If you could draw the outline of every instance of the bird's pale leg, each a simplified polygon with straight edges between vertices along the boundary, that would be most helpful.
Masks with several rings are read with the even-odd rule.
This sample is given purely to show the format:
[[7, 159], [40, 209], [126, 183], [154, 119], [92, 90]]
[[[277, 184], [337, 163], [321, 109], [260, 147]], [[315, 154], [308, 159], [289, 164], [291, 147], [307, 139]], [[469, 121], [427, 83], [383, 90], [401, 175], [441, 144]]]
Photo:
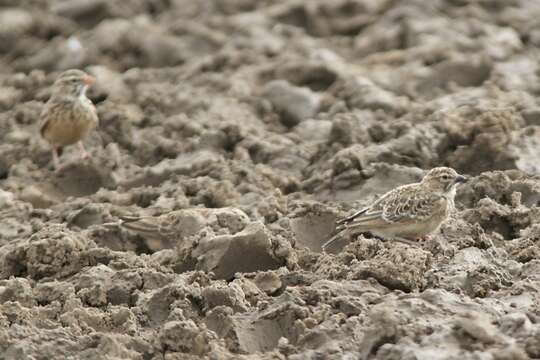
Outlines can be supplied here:
[[90, 159], [91, 156], [90, 155], [86, 150], [84, 146], [82, 141], [79, 141], [78, 144], [81, 154], [82, 159], [86, 160]]
[[55, 171], [59, 171], [61, 169], [59, 159], [58, 153], [58, 149], [56, 147], [52, 147], [52, 153], [53, 163]]

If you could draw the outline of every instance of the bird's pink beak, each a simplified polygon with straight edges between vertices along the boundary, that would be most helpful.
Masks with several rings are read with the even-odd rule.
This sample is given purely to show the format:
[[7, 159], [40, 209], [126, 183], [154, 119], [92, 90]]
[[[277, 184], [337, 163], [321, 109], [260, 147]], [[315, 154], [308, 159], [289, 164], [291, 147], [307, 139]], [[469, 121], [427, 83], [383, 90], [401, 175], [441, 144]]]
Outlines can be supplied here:
[[95, 82], [95, 78], [89, 75], [86, 75], [83, 80], [85, 84], [89, 86], [91, 85]]

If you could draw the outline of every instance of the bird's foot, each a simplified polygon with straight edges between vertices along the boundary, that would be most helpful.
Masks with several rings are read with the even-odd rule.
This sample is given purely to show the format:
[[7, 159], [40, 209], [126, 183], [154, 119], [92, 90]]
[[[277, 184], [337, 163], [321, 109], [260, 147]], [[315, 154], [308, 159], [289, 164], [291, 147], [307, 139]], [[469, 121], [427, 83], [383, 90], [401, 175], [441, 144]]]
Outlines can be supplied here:
[[53, 147], [52, 150], [53, 170], [54, 168], [55, 173], [59, 173], [63, 168], [63, 167], [60, 163], [59, 159], [58, 150], [56, 147]]
[[81, 140], [80, 142], [79, 140], [78, 145], [80, 150], [81, 156], [81, 157], [83, 160], [87, 160], [91, 159], [91, 155], [87, 152]]
[[425, 242], [433, 240], [431, 239], [433, 238], [429, 235], [425, 235], [425, 236], [415, 238], [415, 241], [420, 242]]
[[65, 169], [65, 165], [64, 165], [56, 164], [58, 165], [54, 165], [54, 172], [55, 174], [59, 174]]

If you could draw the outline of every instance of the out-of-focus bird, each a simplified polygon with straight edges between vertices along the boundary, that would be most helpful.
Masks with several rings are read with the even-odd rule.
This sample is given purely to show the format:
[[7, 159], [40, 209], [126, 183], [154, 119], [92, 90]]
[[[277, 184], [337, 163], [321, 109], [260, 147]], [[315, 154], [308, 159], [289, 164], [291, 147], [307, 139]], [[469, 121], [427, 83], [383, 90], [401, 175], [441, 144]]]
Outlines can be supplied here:
[[52, 93], [41, 114], [41, 119], [40, 132], [43, 138], [47, 140], [51, 146], [54, 166], [56, 170], [60, 169], [59, 159], [58, 159], [63, 147], [78, 143], [83, 158], [88, 159], [90, 154], [85, 150], [82, 140], [88, 133], [97, 127], [99, 122], [96, 109], [92, 102], [86, 96], [87, 88], [94, 82], [94, 78], [81, 70], [72, 69], [62, 72], [52, 86]]
[[454, 208], [454, 201], [457, 186], [468, 179], [457, 173], [454, 169], [446, 167], [437, 167], [429, 171], [420, 182], [401, 186], [389, 191], [369, 206], [337, 222], [337, 229], [338, 233], [323, 245], [324, 252], [337, 240], [346, 235], [368, 232], [385, 240], [396, 240], [411, 244], [415, 241], [426, 239], [430, 234], [434, 233], [447, 218]]

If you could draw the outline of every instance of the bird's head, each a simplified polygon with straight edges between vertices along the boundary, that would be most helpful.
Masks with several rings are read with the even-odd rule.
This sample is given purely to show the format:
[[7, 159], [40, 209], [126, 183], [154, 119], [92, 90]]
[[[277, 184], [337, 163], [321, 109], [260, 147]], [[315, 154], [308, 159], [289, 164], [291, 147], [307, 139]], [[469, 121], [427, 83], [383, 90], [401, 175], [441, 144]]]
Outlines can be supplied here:
[[438, 167], [430, 170], [423, 178], [422, 183], [423, 184], [433, 191], [437, 191], [443, 193], [455, 192], [456, 186], [467, 181], [466, 177], [457, 173], [454, 169], [446, 167]]
[[54, 84], [54, 91], [58, 93], [69, 94], [75, 96], [81, 96], [85, 95], [87, 88], [95, 82], [94, 78], [83, 71], [75, 69], [71, 69], [65, 71], [61, 73], [57, 79]]

